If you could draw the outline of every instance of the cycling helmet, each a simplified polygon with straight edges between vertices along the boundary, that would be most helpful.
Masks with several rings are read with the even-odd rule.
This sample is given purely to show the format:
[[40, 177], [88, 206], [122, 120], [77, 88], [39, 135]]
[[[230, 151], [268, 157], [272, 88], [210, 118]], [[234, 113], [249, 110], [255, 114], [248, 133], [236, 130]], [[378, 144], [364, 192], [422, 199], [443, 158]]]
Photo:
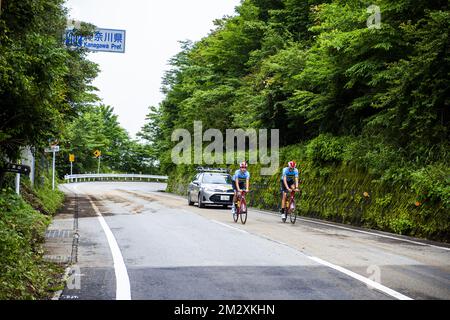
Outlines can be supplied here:
[[240, 164], [240, 168], [247, 168], [247, 164], [245, 161]]
[[289, 169], [290, 168], [296, 168], [296, 162], [295, 161], [292, 161], [288, 162]]

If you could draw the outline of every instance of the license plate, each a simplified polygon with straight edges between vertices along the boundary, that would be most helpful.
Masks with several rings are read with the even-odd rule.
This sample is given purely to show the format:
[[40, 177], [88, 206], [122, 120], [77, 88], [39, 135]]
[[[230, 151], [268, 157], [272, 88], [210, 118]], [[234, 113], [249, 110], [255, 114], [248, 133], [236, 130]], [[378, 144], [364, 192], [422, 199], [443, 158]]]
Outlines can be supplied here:
[[220, 200], [225, 201], [227, 201], [231, 198], [228, 196], [220, 196]]

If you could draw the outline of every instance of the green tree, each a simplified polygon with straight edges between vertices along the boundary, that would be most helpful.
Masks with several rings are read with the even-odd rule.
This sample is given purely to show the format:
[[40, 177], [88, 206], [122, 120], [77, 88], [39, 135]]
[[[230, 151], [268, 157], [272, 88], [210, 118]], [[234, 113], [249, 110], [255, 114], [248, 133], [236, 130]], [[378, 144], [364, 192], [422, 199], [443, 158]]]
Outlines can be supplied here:
[[[15, 160], [21, 147], [28, 145], [41, 146], [46, 145], [48, 140], [59, 137], [66, 121], [76, 116], [76, 109], [95, 98], [87, 92], [92, 89], [90, 83], [98, 73], [97, 65], [85, 59], [85, 52], [81, 50], [70, 50], [64, 47], [62, 39], [66, 23], [66, 11], [63, 6], [64, 0], [24, 0], [22, 1], [2, 1], [0, 21], [0, 161], [4, 161], [5, 156]], [[87, 32], [87, 26], [83, 32]]]

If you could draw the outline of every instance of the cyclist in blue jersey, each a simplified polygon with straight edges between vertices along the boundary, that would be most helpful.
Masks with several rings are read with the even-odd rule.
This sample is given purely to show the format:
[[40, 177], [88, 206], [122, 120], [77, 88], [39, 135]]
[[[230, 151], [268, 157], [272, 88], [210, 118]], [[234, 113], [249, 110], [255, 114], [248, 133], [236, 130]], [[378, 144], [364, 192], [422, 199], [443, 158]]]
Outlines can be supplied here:
[[232, 177], [232, 185], [234, 192], [233, 202], [232, 207], [232, 214], [235, 214], [236, 210], [236, 208], [237, 194], [241, 192], [242, 190], [246, 190], [248, 192], [249, 188], [249, 184], [250, 174], [247, 170], [247, 164], [245, 161], [240, 164], [240, 169], [236, 171], [234, 175]]
[[299, 174], [298, 170], [294, 161], [290, 161], [287, 168], [286, 166], [282, 171], [281, 182], [282, 202], [280, 211], [282, 219], [286, 219], [286, 212], [287, 208], [285, 208], [286, 202], [286, 198], [287, 192], [299, 191], [298, 187], [299, 183]]

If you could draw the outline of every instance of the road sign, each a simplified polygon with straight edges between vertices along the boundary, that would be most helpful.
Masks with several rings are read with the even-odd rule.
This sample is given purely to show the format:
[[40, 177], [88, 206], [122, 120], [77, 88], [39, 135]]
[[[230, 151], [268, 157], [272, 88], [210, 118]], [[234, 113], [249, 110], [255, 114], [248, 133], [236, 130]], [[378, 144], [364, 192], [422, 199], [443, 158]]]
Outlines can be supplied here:
[[75, 155], [73, 154], [69, 154], [69, 160], [70, 162], [74, 162], [75, 160]]
[[94, 152], [94, 156], [97, 158], [101, 156], [101, 151], [99, 150], [95, 150]]
[[76, 48], [84, 48], [90, 51], [115, 52], [120, 53], [125, 53], [125, 38], [126, 30], [108, 29], [97, 28], [92, 35], [88, 36], [89, 37], [78, 35], [76, 32], [77, 29], [73, 28], [67, 28], [65, 35], [65, 43], [67, 47]]
[[51, 152], [53, 153], [52, 170], [52, 190], [56, 189], [55, 188], [55, 166], [56, 152], [58, 152], [60, 151], [60, 147], [57, 145], [51, 145], [51, 147], [49, 148], [45, 148], [44, 151], [47, 152]]
[[53, 145], [49, 148], [45, 148], [44, 151], [47, 152], [58, 152], [60, 151], [60, 147], [56, 145]]
[[5, 169], [4, 167], [4, 171], [8, 172], [12, 172], [17, 173], [28, 175], [30, 173], [31, 169], [29, 166], [25, 165], [11, 163], [7, 163]]

